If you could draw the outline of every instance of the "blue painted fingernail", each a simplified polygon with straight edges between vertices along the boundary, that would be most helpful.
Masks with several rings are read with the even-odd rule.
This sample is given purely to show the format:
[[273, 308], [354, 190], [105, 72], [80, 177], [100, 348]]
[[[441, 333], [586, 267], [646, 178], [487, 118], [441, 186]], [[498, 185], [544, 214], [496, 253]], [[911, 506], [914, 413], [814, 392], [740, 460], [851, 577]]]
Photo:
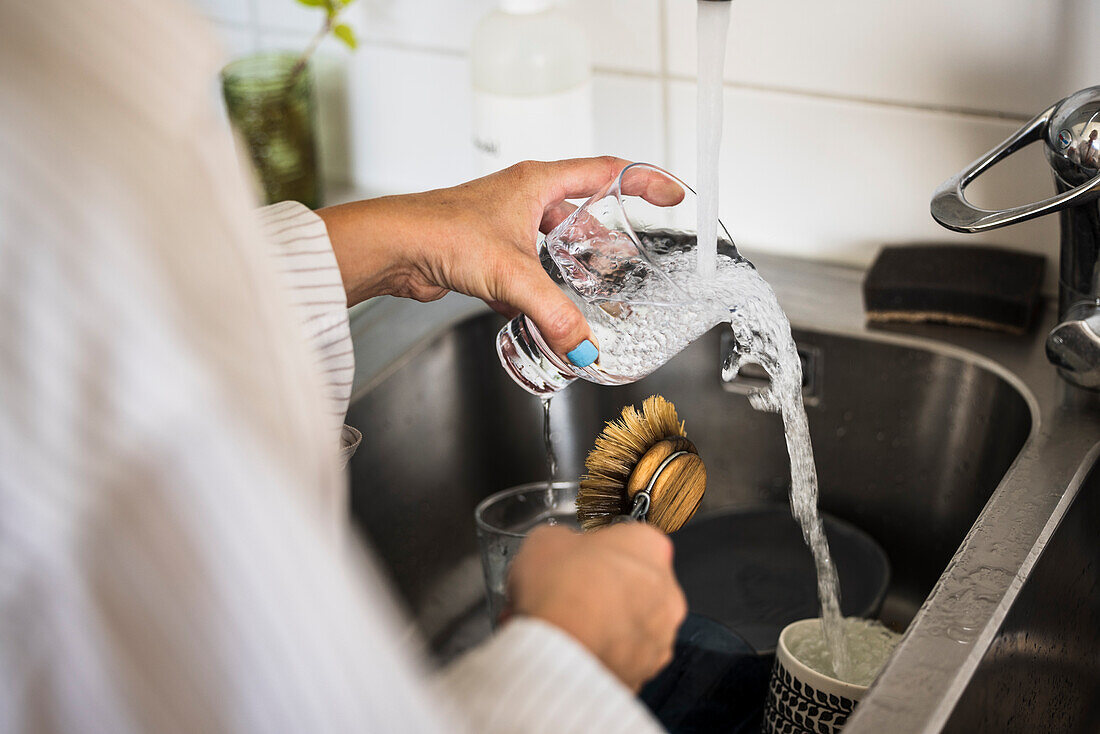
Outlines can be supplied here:
[[567, 353], [567, 357], [572, 364], [579, 368], [583, 368], [588, 366], [595, 362], [598, 356], [598, 350], [589, 340], [585, 339], [575, 348]]

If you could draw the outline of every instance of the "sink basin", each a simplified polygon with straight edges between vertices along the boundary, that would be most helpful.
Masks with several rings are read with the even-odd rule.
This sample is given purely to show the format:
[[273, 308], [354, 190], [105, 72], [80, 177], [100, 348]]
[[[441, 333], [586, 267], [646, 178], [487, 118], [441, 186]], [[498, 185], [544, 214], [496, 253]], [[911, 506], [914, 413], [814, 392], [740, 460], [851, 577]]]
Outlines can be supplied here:
[[[819, 473], [822, 509], [865, 530], [885, 549], [894, 570], [881, 617], [902, 629], [909, 623], [1029, 435], [1032, 423], [1027, 400], [1000, 375], [963, 357], [880, 338], [846, 336], [796, 328], [794, 337], [802, 350], [813, 355], [813, 394], [808, 413]], [[547, 477], [540, 402], [514, 385], [499, 366], [492, 343], [503, 320], [488, 314], [469, 318], [409, 351], [402, 365], [356, 399], [348, 419], [367, 437], [352, 463], [352, 509], [354, 517], [388, 565], [395, 582], [435, 650], [446, 657], [488, 634], [472, 516], [476, 503], [494, 491]], [[674, 402], [708, 467], [708, 489], [699, 511], [701, 516], [724, 508], [786, 504], [789, 484], [788, 461], [779, 417], [751, 409], [745, 396], [720, 380], [723, 327], [704, 336], [651, 376], [632, 385], [610, 388], [578, 381], [553, 399], [551, 420], [561, 479], [577, 479], [596, 434], [624, 407], [657, 392]]]
[[[824, 510], [865, 530], [885, 549], [893, 569], [880, 617], [907, 632], [848, 722], [844, 733], [1049, 730], [1048, 723], [1095, 730], [1093, 698], [1076, 691], [1096, 691], [1096, 558], [1100, 470], [1092, 468], [1100, 449], [1100, 396], [1062, 382], [1045, 358], [1044, 339], [1056, 312], [1046, 303], [1033, 330], [1017, 336], [966, 328], [912, 324], [872, 328], [864, 322], [860, 270], [748, 253], [785, 308], [808, 367], [807, 403]], [[352, 466], [352, 511], [368, 542], [379, 552], [419, 629], [444, 660], [489, 634], [471, 512], [478, 501], [495, 490], [546, 478], [541, 435], [541, 405], [509, 381], [498, 364], [491, 343], [500, 321], [478, 302], [452, 295], [430, 305], [383, 298], [357, 309], [351, 318], [357, 368], [350, 421], [366, 435]], [[709, 467], [708, 490], [700, 513], [787, 503], [788, 466], [778, 417], [751, 411], [744, 394], [752, 374], [725, 385], [720, 377], [721, 329], [705, 336], [656, 373], [637, 384], [615, 388], [576, 383], [553, 401], [553, 430], [562, 478], [576, 478], [595, 434], [623, 406], [658, 391], [675, 402]]]
[[[1100, 724], [1100, 544], [1096, 535], [1100, 524], [1100, 462], [1083, 468], [1084, 478], [1044, 548], [947, 723], [946, 732], [1052, 731], [1066, 734], [1095, 732]], [[1022, 702], [1021, 706], [1006, 706], [1005, 701]]]

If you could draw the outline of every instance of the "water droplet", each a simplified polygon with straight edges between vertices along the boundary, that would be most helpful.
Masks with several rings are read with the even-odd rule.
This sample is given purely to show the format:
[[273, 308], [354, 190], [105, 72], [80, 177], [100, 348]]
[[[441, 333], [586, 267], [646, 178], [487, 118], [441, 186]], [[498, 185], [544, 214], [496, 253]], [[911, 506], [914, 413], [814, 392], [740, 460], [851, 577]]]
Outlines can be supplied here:
[[947, 629], [947, 636], [951, 639], [960, 644], [972, 644], [978, 633], [977, 627], [963, 624], [949, 626]]
[[735, 379], [740, 369], [743, 357], [735, 350], [731, 349], [725, 360], [722, 370], [722, 379], [728, 382]]

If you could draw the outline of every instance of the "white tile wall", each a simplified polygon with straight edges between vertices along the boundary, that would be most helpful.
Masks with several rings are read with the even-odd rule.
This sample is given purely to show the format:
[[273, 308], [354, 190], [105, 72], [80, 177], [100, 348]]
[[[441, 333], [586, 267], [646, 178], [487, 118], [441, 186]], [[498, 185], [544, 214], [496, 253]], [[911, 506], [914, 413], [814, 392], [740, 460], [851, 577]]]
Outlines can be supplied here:
[[[1100, 46], [1093, 41], [1100, 19], [1100, 1], [1088, 0], [925, 0], [898, 3], [875, 0], [789, 0], [781, 4], [755, 0], [734, 0], [725, 72], [726, 124], [722, 161], [721, 212], [736, 239], [747, 248], [866, 264], [881, 244], [919, 240], [991, 242], [1055, 255], [1058, 229], [1052, 217], [979, 237], [951, 234], [931, 221], [927, 204], [934, 186], [1011, 132], [1020, 122], [1072, 90], [1100, 82]], [[326, 42], [318, 63], [323, 158], [329, 178], [354, 181], [371, 191], [405, 191], [452, 184], [473, 175], [467, 47], [478, 18], [495, 6], [495, 0], [361, 0], [346, 13], [364, 43], [353, 56]], [[694, 177], [695, 0], [560, 0], [591, 37], [596, 75], [596, 138], [601, 151], [663, 164], [689, 180]], [[277, 46], [303, 47], [321, 17], [291, 0], [193, 0], [214, 21], [232, 53]], [[972, 186], [971, 198], [991, 207], [1049, 195], [1051, 186], [1041, 155], [1029, 150]]]
[[1097, 30], [1100, 26], [1100, 3], [1095, 0], [1060, 0], [1066, 10], [1065, 17], [1072, 18], [1065, 31], [1065, 46], [1058, 55], [1063, 69], [1064, 80], [1063, 88], [1072, 91], [1097, 84], [1100, 67], [1100, 44], [1096, 43]]
[[378, 43], [465, 53], [478, 20], [497, 5], [496, 0], [359, 0], [358, 14], [365, 37]]
[[588, 32], [592, 45], [593, 63], [599, 69], [620, 70], [659, 74], [661, 70], [661, 22], [660, 0], [564, 0], [563, 5]]
[[631, 160], [641, 160], [665, 165], [663, 153], [665, 136], [661, 83], [655, 79], [603, 72], [596, 72], [593, 88], [596, 116], [595, 135], [596, 149], [602, 153], [614, 155]]
[[[311, 34], [316, 32], [321, 26], [324, 20], [322, 11], [314, 7], [306, 7], [293, 0], [248, 0], [255, 3], [257, 23], [262, 30], [278, 30], [298, 32]], [[211, 2], [216, 0], [205, 0]]]
[[465, 58], [455, 55], [369, 45], [359, 50], [351, 71], [351, 116], [355, 121], [351, 149], [355, 183], [368, 190], [402, 192], [454, 185], [474, 176], [471, 94], [469, 88], [469, 73]]
[[[994, 243], [1053, 254], [1057, 245], [1056, 220], [1047, 219], [979, 236], [952, 234], [935, 223], [929, 213], [930, 192], [948, 175], [1014, 131], [1014, 122], [843, 100], [831, 100], [774, 92], [732, 88], [726, 90], [724, 138], [721, 156], [720, 211], [727, 228], [741, 247], [857, 264], [868, 263], [882, 244], [927, 240]], [[694, 84], [674, 81], [670, 90], [671, 169], [694, 181], [696, 170]], [[978, 189], [972, 197], [977, 203], [1009, 205], [1054, 192], [1044, 162], [1001, 180], [995, 190]], [[936, 145], [920, 145], [914, 141], [934, 141]]]
[[[376, 43], [466, 53], [475, 27], [482, 16], [494, 9], [498, 4], [496, 0], [362, 0], [357, 9], [365, 37]], [[660, 73], [660, 17], [659, 0], [562, 0], [562, 6], [578, 20], [591, 39], [594, 65], [601, 69], [645, 72], [653, 75]], [[260, 0], [260, 2], [274, 2], [278, 0]]]
[[[782, 3], [738, 0], [732, 3], [725, 72], [727, 81], [758, 86], [937, 107], [1007, 112], [1029, 116], [1073, 90], [1064, 88], [1066, 60], [1060, 52], [1080, 13], [1070, 11], [1076, 0], [828, 0], [786, 0]], [[696, 65], [696, 0], [666, 0], [670, 73], [694, 77]]]

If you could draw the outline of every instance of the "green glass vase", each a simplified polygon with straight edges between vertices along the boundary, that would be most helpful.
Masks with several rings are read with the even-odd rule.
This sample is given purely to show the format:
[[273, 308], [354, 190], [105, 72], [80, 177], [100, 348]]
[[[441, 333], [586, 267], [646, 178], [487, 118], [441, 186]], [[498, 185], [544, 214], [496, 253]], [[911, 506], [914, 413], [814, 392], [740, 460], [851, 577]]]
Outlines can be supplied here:
[[287, 52], [263, 52], [236, 60], [224, 68], [221, 75], [223, 92], [230, 121], [246, 146], [268, 203], [294, 199], [314, 209], [323, 205], [315, 131], [315, 101], [311, 71], [308, 65], [298, 68], [299, 55]]

